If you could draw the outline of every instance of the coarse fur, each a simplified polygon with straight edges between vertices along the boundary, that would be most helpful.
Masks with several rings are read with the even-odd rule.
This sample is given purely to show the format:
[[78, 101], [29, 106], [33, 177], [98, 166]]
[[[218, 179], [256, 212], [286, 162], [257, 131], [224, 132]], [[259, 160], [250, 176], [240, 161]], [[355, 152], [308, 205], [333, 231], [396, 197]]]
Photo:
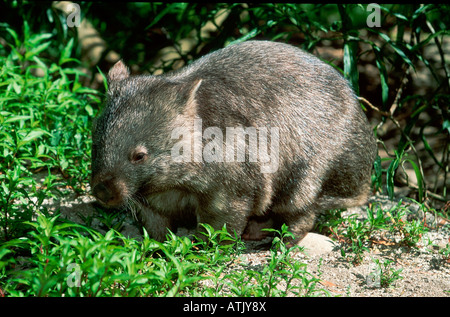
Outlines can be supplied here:
[[[96, 122], [93, 132], [92, 183], [93, 193], [102, 204], [108, 207], [129, 207], [137, 213], [151, 237], [161, 241], [165, 239], [168, 230], [187, 224], [208, 223], [217, 229], [226, 224], [228, 230], [249, 239], [261, 239], [256, 229], [262, 221], [269, 224], [286, 223], [298, 242], [314, 225], [317, 215], [323, 210], [348, 207], [365, 203], [369, 192], [370, 174], [377, 149], [372, 130], [348, 82], [333, 68], [312, 55], [288, 44], [265, 41], [250, 41], [230, 46], [207, 55], [179, 70], [159, 76], [130, 76], [127, 67], [120, 60], [108, 73], [109, 88], [106, 107]], [[209, 127], [218, 127], [225, 133], [227, 127], [277, 127], [279, 132], [279, 148], [277, 169], [270, 173], [261, 173], [261, 162], [211, 162], [191, 160], [187, 162], [176, 162], [170, 152], [178, 140], [171, 137], [173, 129], [183, 127], [193, 132], [194, 120], [202, 119], [202, 132]]]

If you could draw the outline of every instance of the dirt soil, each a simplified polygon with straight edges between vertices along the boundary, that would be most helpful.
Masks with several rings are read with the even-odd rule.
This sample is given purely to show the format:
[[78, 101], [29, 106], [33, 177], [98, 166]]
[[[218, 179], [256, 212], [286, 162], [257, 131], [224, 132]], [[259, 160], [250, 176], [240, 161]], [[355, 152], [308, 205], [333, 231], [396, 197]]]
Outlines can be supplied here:
[[[309, 257], [303, 260], [308, 266], [310, 272], [321, 277], [323, 288], [332, 294], [341, 296], [362, 297], [372, 296], [383, 297], [450, 297], [450, 265], [443, 262], [436, 253], [422, 250], [412, 251], [397, 247], [382, 250], [372, 250], [366, 253], [362, 264], [356, 266], [346, 260], [336, 251], [325, 255]], [[394, 281], [392, 285], [382, 286], [377, 274], [374, 259], [379, 259], [381, 263], [387, 259], [394, 261], [392, 269], [401, 270], [400, 275], [401, 279]]]
[[[380, 244], [373, 245], [369, 252], [365, 252], [359, 265], [352, 264], [352, 254], [347, 252], [348, 257], [341, 256], [341, 249], [343, 245], [322, 235], [314, 234], [304, 245], [306, 253], [296, 253], [293, 257], [306, 264], [309, 272], [320, 279], [321, 288], [333, 296], [366, 297], [450, 297], [450, 261], [438, 252], [450, 244], [450, 222], [446, 219], [431, 216], [427, 214], [425, 220], [430, 230], [422, 236], [416, 248], [404, 247], [394, 243], [388, 243], [388, 240], [380, 239]], [[243, 263], [256, 267], [269, 261], [269, 252], [250, 251], [244, 255]], [[375, 196], [370, 199], [371, 203], [380, 202], [384, 211], [388, 210], [398, 204], [382, 196]], [[343, 215], [344, 217], [353, 214], [358, 215], [358, 220], [366, 219], [366, 208], [363, 206], [349, 209]], [[407, 221], [414, 219], [423, 219], [423, 214], [419, 212], [414, 215], [414, 210], [418, 211], [418, 206], [413, 203], [408, 204], [408, 209], [412, 211]], [[380, 264], [392, 261], [388, 268], [376, 264], [377, 259]], [[388, 283], [384, 284], [384, 278], [391, 279]], [[396, 279], [394, 272], [399, 273]], [[311, 246], [315, 248], [308, 250]]]

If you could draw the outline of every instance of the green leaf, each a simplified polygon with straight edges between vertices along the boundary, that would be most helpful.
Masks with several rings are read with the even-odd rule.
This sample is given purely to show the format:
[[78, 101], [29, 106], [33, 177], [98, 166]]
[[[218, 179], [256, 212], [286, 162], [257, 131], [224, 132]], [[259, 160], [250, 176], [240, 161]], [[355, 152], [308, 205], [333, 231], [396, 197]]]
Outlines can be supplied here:
[[442, 128], [443, 130], [447, 130], [447, 131], [450, 135], [450, 120], [444, 120], [443, 125], [442, 123]]
[[18, 35], [13, 29], [7, 28], [6, 27], [7, 32], [13, 37], [14, 41], [14, 46], [17, 48], [21, 46], [21, 43], [19, 39]]
[[409, 21], [409, 18], [402, 14], [395, 12], [384, 6], [380, 5], [379, 6], [380, 8], [385, 11], [393, 15], [399, 19], [405, 21]]
[[444, 170], [445, 169], [443, 164], [440, 162], [438, 160], [434, 154], [433, 150], [429, 144], [424, 134], [424, 130], [427, 125], [426, 123], [425, 125], [421, 127], [420, 132], [420, 137], [424, 145], [425, 149], [429, 154], [437, 165]]
[[[415, 70], [415, 66], [405, 53], [402, 48], [398, 44], [391, 40], [391, 38], [387, 35], [382, 32], [379, 31], [372, 28], [369, 28], [368, 30], [379, 35], [382, 39], [386, 41], [387, 44], [391, 46], [398, 55], [409, 65]], [[413, 49], [411, 48], [413, 47], [405, 47], [409, 50]]]
[[[400, 46], [395, 43], [392, 41], [391, 40], [389, 44], [391, 45], [391, 46], [403, 60], [405, 62], [415, 70], [415, 67], [412, 61], [407, 57], [405, 53]], [[409, 48], [408, 48], [409, 50], [411, 49]]]
[[77, 59], [70, 58], [72, 51], [74, 43], [74, 38], [71, 38], [61, 53], [59, 61], [59, 63], [58, 63], [60, 66], [64, 64], [65, 63], [76, 60]]
[[394, 198], [394, 179], [395, 173], [399, 165], [399, 158], [395, 158], [390, 164], [387, 171], [386, 178], [386, 187], [389, 198], [392, 199]]
[[85, 111], [87, 112], [89, 116], [93, 117], [94, 113], [92, 106], [89, 104], [88, 103], [85, 107]]
[[389, 94], [388, 77], [387, 72], [385, 67], [384, 58], [381, 53], [381, 51], [379, 47], [375, 45], [373, 45], [373, 50], [375, 54], [376, 59], [375, 59], [377, 67], [379, 71], [380, 75], [380, 79], [382, 91], [382, 103], [384, 107], [387, 103]]
[[145, 29], [146, 30], [150, 29], [152, 27], [160, 21], [164, 16], [175, 8], [179, 7], [179, 3], [175, 3], [168, 6], [157, 15], [153, 20]]
[[17, 82], [13, 82], [12, 85], [13, 88], [15, 93], [18, 95], [21, 95], [22, 89], [22, 88]]
[[261, 31], [259, 28], [255, 28], [249, 32], [241, 37], [227, 44], [226, 46], [228, 46], [239, 43], [244, 42], [248, 40], [257, 36]]
[[50, 46], [51, 42], [47, 42], [37, 46], [30, 50], [25, 53], [25, 59], [29, 59], [45, 50]]
[[431, 34], [424, 40], [411, 47], [411, 51], [415, 51], [419, 50], [425, 46], [433, 39], [438, 36], [443, 35], [448, 35], [450, 34], [450, 30], [443, 29], [445, 30], [440, 30], [432, 34]]
[[32, 116], [28, 115], [17, 115], [15, 116], [9, 116], [6, 120], [5, 118], [4, 123], [10, 123], [23, 120], [27, 120], [32, 119]]
[[17, 147], [19, 148], [24, 145], [40, 137], [45, 134], [52, 136], [50, 135], [52, 134], [47, 131], [40, 129], [35, 129], [30, 132], [19, 142], [18, 143]]
[[35, 46], [41, 42], [42, 41], [46, 39], [48, 39], [52, 37], [53, 35], [50, 33], [43, 33], [45, 34], [40, 34], [32, 36], [28, 42], [27, 44], [31, 44], [31, 47]]
[[427, 4], [419, 7], [414, 13], [411, 18], [412, 22], [413, 21], [419, 17], [422, 13], [426, 13], [423, 11], [426, 11], [429, 7], [433, 7], [433, 4]]
[[102, 72], [100, 68], [97, 65], [97, 69], [100, 74], [102, 77], [105, 91], [108, 91], [108, 83], [106, 75]]
[[30, 33], [30, 28], [28, 23], [25, 19], [24, 24], [23, 32], [24, 36], [24, 43], [27, 43], [29, 39], [30, 35], [31, 31]]
[[357, 63], [356, 58], [358, 46], [356, 41], [349, 41], [344, 44], [344, 75], [350, 82], [357, 95], [359, 94], [359, 73], [357, 67]]
[[424, 187], [423, 179], [422, 175], [418, 166], [415, 162], [410, 159], [406, 159], [405, 162], [409, 162], [412, 166], [415, 172], [416, 178], [417, 178], [419, 197], [419, 203], [422, 203], [423, 201]]

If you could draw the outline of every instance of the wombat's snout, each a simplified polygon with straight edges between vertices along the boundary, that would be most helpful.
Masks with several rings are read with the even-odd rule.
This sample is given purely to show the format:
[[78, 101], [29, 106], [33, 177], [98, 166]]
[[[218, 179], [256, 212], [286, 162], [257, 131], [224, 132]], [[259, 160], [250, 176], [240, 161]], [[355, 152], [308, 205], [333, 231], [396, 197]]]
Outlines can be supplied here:
[[100, 183], [93, 188], [93, 194], [99, 201], [103, 203], [107, 203], [108, 201], [112, 200], [113, 196], [112, 192], [102, 183]]
[[108, 177], [100, 182], [93, 182], [93, 186], [92, 193], [100, 203], [108, 207], [119, 207], [123, 204], [125, 195], [126, 193], [126, 189], [121, 182], [116, 179], [112, 177]]

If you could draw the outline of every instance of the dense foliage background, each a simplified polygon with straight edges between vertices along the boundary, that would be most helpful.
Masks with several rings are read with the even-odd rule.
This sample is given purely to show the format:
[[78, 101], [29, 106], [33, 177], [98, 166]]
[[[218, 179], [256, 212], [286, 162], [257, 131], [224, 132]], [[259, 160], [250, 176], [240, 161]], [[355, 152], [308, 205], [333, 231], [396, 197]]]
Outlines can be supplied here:
[[[178, 68], [207, 53], [235, 42], [251, 39], [264, 39], [288, 42], [313, 53], [334, 66], [348, 79], [359, 96], [379, 141], [379, 157], [375, 163], [372, 180], [374, 193], [383, 193], [392, 198], [397, 195], [412, 197], [428, 209], [448, 217], [449, 158], [450, 48], [450, 5], [438, 4], [381, 5], [374, 8], [355, 4], [275, 4], [100, 2], [79, 2], [81, 22], [78, 27], [68, 27], [69, 2], [0, 1], [0, 241], [4, 244], [0, 250], [0, 278], [11, 278], [11, 269], [20, 265], [33, 267], [28, 276], [19, 276], [12, 282], [0, 282], [0, 292], [17, 295], [64, 294], [68, 289], [57, 289], [59, 275], [53, 274], [58, 267], [87, 256], [88, 244], [98, 247], [100, 239], [105, 247], [121, 248], [112, 242], [112, 238], [91, 233], [83, 235], [68, 225], [58, 225], [42, 202], [49, 199], [58, 199], [70, 193], [87, 194], [90, 172], [91, 121], [101, 108], [105, 91], [104, 74], [120, 57], [130, 66], [133, 73], [157, 74]], [[172, 275], [177, 273], [179, 283], [172, 285], [168, 277], [161, 278], [150, 292], [175, 294], [198, 279], [180, 279], [190, 274], [190, 267], [184, 273], [165, 246], [164, 252], [173, 262]], [[63, 248], [62, 242], [85, 241], [85, 249], [78, 254]], [[26, 258], [35, 255], [47, 266], [18, 263], [18, 257]], [[119, 277], [129, 282], [130, 294], [137, 294], [133, 286], [145, 284], [141, 279], [127, 280], [132, 274], [128, 271], [128, 275]], [[97, 289], [79, 290], [72, 295], [99, 295], [105, 290], [96, 284]], [[86, 264], [86, 272], [106, 261], [104, 257], [101, 262]], [[119, 263], [120, 270], [126, 270], [125, 259], [108, 260]], [[140, 258], [153, 255], [140, 249]], [[103, 281], [105, 271], [99, 271], [99, 281]], [[175, 249], [185, 256], [190, 252]]]

